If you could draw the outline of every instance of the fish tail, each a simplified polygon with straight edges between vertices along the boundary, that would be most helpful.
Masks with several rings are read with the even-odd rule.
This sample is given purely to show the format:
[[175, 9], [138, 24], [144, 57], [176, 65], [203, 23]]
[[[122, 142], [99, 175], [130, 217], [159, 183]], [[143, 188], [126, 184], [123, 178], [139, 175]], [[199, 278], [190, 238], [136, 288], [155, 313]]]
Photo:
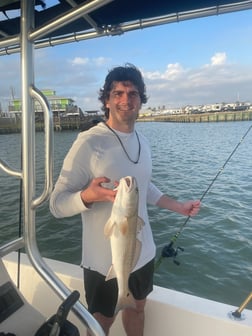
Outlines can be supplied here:
[[128, 295], [120, 296], [119, 295], [118, 300], [115, 309], [115, 315], [121, 310], [125, 309], [126, 308], [130, 308], [135, 309], [136, 307], [136, 303], [134, 298], [131, 292], [130, 291], [126, 294]]

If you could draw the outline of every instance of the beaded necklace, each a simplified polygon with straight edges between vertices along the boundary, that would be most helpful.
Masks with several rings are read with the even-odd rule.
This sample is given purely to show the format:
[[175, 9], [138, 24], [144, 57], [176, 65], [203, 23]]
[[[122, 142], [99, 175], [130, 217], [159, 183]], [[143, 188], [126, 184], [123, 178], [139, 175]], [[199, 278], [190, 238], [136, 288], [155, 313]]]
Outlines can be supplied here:
[[115, 135], [119, 142], [123, 150], [130, 162], [135, 163], [133, 164], [137, 164], [139, 162], [141, 151], [141, 145], [138, 134], [135, 130], [135, 132], [138, 142], [138, 156], [136, 161], [132, 160], [129, 155], [124, 146], [122, 141], [118, 135], [109, 125], [105, 123], [105, 124], [110, 131]]

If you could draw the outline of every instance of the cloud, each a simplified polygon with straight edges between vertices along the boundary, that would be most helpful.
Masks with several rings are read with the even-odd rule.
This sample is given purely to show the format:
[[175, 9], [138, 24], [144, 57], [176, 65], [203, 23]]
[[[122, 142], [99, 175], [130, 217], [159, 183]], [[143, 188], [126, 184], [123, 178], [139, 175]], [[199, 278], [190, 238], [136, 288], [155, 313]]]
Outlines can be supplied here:
[[145, 73], [143, 69], [142, 71], [144, 74], [145, 79], [153, 80], [157, 80], [155, 79], [159, 80], [161, 78], [161, 74], [159, 71], [151, 72], [146, 71]]
[[215, 66], [218, 65], [222, 65], [226, 63], [226, 58], [227, 60], [226, 53], [224, 52], [220, 52], [216, 53], [213, 57], [212, 55], [211, 61], [211, 65]]
[[[251, 100], [251, 95], [250, 90], [252, 79], [252, 70], [250, 64], [245, 65], [229, 62], [227, 52], [216, 52], [200, 65], [192, 67], [189, 67], [179, 62], [169, 63], [162, 68], [158, 67], [158, 62], [147, 65], [141, 68], [146, 84], [149, 99], [146, 107], [156, 107], [164, 105], [168, 107], [178, 107], [190, 104], [190, 105], [205, 104], [226, 101], [237, 101], [238, 91], [241, 101]], [[105, 56], [89, 57], [78, 54], [74, 55], [55, 52], [53, 47], [49, 49], [36, 50], [35, 68], [35, 79], [36, 86], [40, 89], [51, 89], [55, 90], [57, 95], [69, 97], [74, 99], [76, 105], [80, 106], [83, 110], [96, 109], [100, 109], [100, 103], [98, 100], [98, 91], [102, 87], [104, 79], [108, 72], [113, 66], [116, 60]], [[0, 100], [2, 106], [7, 104], [7, 99], [11, 94], [10, 88], [13, 88], [16, 97], [20, 97], [20, 81], [19, 76], [20, 70], [19, 57], [15, 55], [0, 57], [0, 70], [1, 74], [0, 89]]]
[[94, 61], [95, 64], [100, 67], [101, 66], [105, 66], [110, 63], [110, 59], [109, 58], [101, 57], [97, 57], [99, 58], [95, 58]]
[[173, 63], [175, 64], [168, 64], [164, 72], [163, 73], [159, 71], [149, 72], [144, 72], [144, 77], [150, 80], [165, 80], [170, 81], [175, 80], [181, 77], [182, 74], [186, 72], [183, 68], [181, 64], [177, 63]]
[[196, 105], [220, 102], [231, 102], [237, 100], [238, 92], [241, 100], [246, 101], [252, 100], [249, 87], [251, 86], [252, 78], [251, 66], [242, 66], [238, 64], [233, 64], [228, 62], [228, 58], [226, 52], [216, 52], [209, 61], [199, 67], [191, 68], [185, 68], [179, 63], [168, 64], [163, 71], [143, 72], [146, 79], [146, 84], [149, 96], [148, 107], [167, 106], [178, 107], [186, 105]]
[[8, 55], [10, 56], [6, 56], [0, 57], [0, 93], [0, 98], [1, 108], [6, 112], [9, 102], [13, 95], [16, 97], [20, 96], [20, 89], [19, 91], [20, 85], [20, 61], [19, 57], [16, 56], [18, 55]]
[[165, 79], [170, 80], [176, 80], [180, 78], [184, 75], [187, 71], [183, 69], [182, 65], [178, 63], [174, 63], [176, 64], [168, 64], [168, 65], [162, 77]]
[[85, 65], [89, 63], [89, 58], [75, 57], [74, 59], [69, 62], [71, 62], [73, 66], [78, 65]]
[[99, 57], [91, 59], [86, 57], [85, 58], [81, 57], [75, 57], [72, 59], [68, 61], [74, 66], [84, 66], [88, 65], [92, 66], [92, 64], [101, 67], [99, 66], [103, 66], [109, 63], [109, 59], [104, 57]]

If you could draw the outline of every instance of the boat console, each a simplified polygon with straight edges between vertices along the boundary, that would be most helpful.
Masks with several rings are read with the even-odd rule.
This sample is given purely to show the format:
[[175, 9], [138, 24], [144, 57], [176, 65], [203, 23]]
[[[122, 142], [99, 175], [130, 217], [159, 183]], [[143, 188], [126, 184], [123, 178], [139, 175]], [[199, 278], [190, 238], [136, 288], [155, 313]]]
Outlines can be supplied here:
[[26, 300], [11, 279], [2, 260], [0, 258], [0, 335], [23, 336], [79, 336], [80, 334], [78, 328], [73, 324], [67, 320], [68, 313], [72, 307], [77, 301], [80, 295], [78, 291], [73, 291], [70, 295], [59, 307], [56, 313], [51, 318], [47, 319], [30, 304]]
[[42, 324], [46, 321], [46, 317], [41, 314], [27, 302], [15, 285], [12, 281], [4, 265], [2, 260], [0, 258], [0, 333], [11, 333], [15, 335], [26, 336], [34, 336], [36, 332]]

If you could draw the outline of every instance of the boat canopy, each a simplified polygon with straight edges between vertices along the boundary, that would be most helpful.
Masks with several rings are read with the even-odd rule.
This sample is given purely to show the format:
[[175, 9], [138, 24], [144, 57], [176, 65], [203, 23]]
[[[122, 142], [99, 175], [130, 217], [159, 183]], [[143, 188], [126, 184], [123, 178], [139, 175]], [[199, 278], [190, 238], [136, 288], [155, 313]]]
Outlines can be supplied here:
[[[233, 12], [248, 9], [252, 9], [252, 1], [222, 0], [183, 0], [179, 1], [149, 0], [96, 0], [92, 1], [74, 0], [34, 0], [35, 14], [35, 21], [34, 28], [30, 33], [30, 39], [34, 41], [34, 47], [39, 48], [89, 39], [105, 36], [121, 35], [125, 32], [190, 19]], [[0, 7], [0, 55], [10, 54], [20, 51], [20, 23], [21, 11], [20, 9], [22, 0], [1, 0]]]

